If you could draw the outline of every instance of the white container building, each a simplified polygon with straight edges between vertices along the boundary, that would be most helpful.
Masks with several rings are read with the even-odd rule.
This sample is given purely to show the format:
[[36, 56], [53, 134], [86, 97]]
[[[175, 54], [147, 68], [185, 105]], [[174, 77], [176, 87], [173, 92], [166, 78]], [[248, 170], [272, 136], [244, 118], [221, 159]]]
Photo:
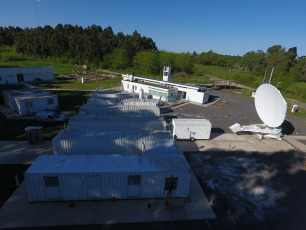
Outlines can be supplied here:
[[16, 111], [21, 115], [28, 115], [42, 111], [47, 110], [54, 110], [58, 108], [58, 100], [57, 95], [56, 95], [48, 94], [50, 95], [37, 96], [39, 95], [33, 96], [29, 96], [17, 97], [15, 98], [16, 106]]
[[51, 94], [38, 88], [27, 88], [29, 89], [15, 90], [5, 90], [2, 92], [5, 104], [14, 110], [17, 110], [17, 107], [15, 98], [19, 97], [28, 96], [38, 96], [49, 95]]
[[81, 155], [41, 155], [37, 159], [24, 174], [28, 197], [29, 202], [44, 201], [90, 200], [113, 199], [158, 198], [162, 198], [166, 199], [170, 188], [172, 197], [187, 197], [189, 192], [191, 174], [191, 170], [187, 161], [183, 155], [162, 155], [126, 156]]
[[69, 129], [73, 130], [82, 129], [91, 130], [95, 129], [106, 130], [127, 130], [138, 131], [147, 130], [166, 131], [166, 122], [163, 117], [158, 116], [154, 117], [131, 117], [123, 116], [125, 117], [115, 116], [110, 116], [88, 115], [74, 115], [69, 121]]
[[172, 137], [170, 132], [164, 132], [142, 131], [135, 132], [131, 131], [117, 131], [113, 130], [109, 131], [99, 130], [73, 130], [65, 129], [60, 131], [52, 141], [54, 154], [79, 154], [96, 155], [94, 154], [109, 155], [115, 154], [122, 155], [127, 155], [158, 154], [162, 155], [167, 154], [180, 154]]
[[205, 119], [172, 119], [171, 128], [174, 139], [188, 139], [194, 141], [192, 140], [201, 139], [210, 139], [210, 137], [211, 129], [212, 125], [210, 121]]
[[[121, 87], [123, 91], [127, 91], [131, 93], [138, 93], [136, 94], [145, 93], [151, 95], [156, 99], [163, 101], [184, 100], [196, 103], [202, 104], [207, 103], [209, 99], [210, 89], [205, 87], [195, 86], [179, 83], [168, 81], [164, 81], [160, 80], [141, 77], [129, 75], [122, 75], [123, 80], [122, 81]], [[170, 80], [169, 76], [166, 78]]]
[[0, 84], [19, 83], [38, 80], [46, 81], [50, 80], [54, 80], [54, 68], [52, 67], [0, 67]]
[[80, 109], [80, 114], [89, 115], [106, 115], [127, 116], [158, 116], [160, 115], [160, 111], [159, 107], [155, 106], [144, 106], [128, 105], [108, 106], [96, 104], [84, 104]]
[[140, 99], [134, 98], [128, 99], [114, 100], [102, 99], [98, 97], [90, 97], [87, 102], [87, 104], [91, 104], [108, 105], [128, 105], [147, 106], [156, 106], [158, 105], [158, 101], [153, 99]]
[[96, 91], [92, 93], [92, 97], [96, 97], [107, 100], [119, 100], [123, 99], [138, 98], [138, 95], [134, 94], [126, 93], [110, 92]]

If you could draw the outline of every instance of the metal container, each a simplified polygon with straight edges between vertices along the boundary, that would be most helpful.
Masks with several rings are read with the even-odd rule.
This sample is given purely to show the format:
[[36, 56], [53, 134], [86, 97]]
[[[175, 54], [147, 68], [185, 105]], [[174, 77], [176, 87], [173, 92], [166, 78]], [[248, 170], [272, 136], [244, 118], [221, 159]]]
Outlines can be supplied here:
[[25, 172], [25, 180], [29, 202], [42, 201], [67, 200], [87, 200], [114, 199], [157, 198], [167, 198], [169, 186], [169, 180], [174, 181], [171, 191], [171, 197], [187, 197], [189, 192], [191, 173], [190, 166], [183, 155], [162, 155], [126, 156], [74, 155], [70, 156], [64, 155], [40, 155], [30, 168]]
[[[113, 154], [124, 155], [158, 154], [179, 154], [179, 152], [172, 137], [170, 132], [163, 132], [141, 131], [137, 132], [129, 131], [121, 131], [81, 130], [69, 130], [61, 130], [58, 134], [52, 141], [54, 154], [94, 154], [109, 155]], [[143, 152], [142, 144], [145, 144], [145, 152]]]
[[80, 114], [91, 115], [105, 115], [126, 116], [158, 116], [160, 115], [160, 111], [159, 107], [155, 106], [143, 106], [129, 105], [107, 106], [96, 104], [84, 104], [80, 109]]
[[58, 108], [58, 100], [57, 95], [53, 95], [49, 94], [47, 95], [40, 96], [34, 95], [35, 96], [17, 97], [15, 98], [16, 106], [16, 111], [21, 115], [27, 115], [31, 114], [45, 110], [54, 110]]
[[188, 139], [192, 141], [198, 139], [209, 139], [210, 137], [211, 129], [212, 125], [209, 120], [203, 119], [172, 119], [172, 121], [171, 128], [174, 139]]
[[129, 130], [138, 131], [147, 130], [166, 131], [166, 122], [163, 117], [155, 116], [157, 117], [130, 117], [126, 116], [122, 117], [118, 116], [110, 116], [88, 115], [74, 115], [69, 121], [69, 129], [73, 130], [80, 129], [85, 129], [90, 130], [94, 129], [113, 130]]

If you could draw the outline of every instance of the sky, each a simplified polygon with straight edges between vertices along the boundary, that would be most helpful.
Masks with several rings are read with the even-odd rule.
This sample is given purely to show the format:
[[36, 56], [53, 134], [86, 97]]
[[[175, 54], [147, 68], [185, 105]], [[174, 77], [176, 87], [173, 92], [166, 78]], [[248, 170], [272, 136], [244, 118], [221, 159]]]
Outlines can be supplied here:
[[250, 51], [265, 50], [274, 45], [281, 45], [287, 49], [296, 46], [299, 56], [306, 56], [306, 0], [300, 0], [197, 0], [186, 0], [182, 1], [162, 0], [44, 0], [0, 0], [0, 26], [18, 26], [22, 28], [49, 25], [55, 27], [58, 23], [76, 25], [85, 27], [95, 24], [104, 28], [111, 26], [115, 33], [122, 32], [126, 34], [131, 34], [136, 30], [143, 36], [150, 37], [155, 41], [158, 49], [173, 52], [206, 52], [210, 50], [225, 55], [242, 55]]

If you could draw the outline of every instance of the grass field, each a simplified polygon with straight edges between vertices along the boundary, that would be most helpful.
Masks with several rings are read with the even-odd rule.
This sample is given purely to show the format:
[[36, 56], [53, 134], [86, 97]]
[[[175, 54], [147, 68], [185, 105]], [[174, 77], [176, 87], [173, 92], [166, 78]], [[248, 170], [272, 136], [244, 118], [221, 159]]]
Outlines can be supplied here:
[[65, 111], [72, 111], [76, 113], [80, 112], [79, 111], [79, 109], [83, 104], [87, 103], [87, 97], [92, 95], [91, 94], [91, 93], [84, 91], [53, 91], [53, 90], [48, 92], [58, 96], [59, 108], [60, 110]]
[[[263, 80], [263, 76], [256, 75], [251, 72], [240, 72], [230, 69], [224, 70], [223, 68], [215, 66], [202, 66], [197, 68], [202, 69], [202, 74], [212, 75], [213, 76], [222, 79], [233, 80], [237, 80], [237, 82], [241, 84], [249, 87], [256, 88], [261, 85]], [[271, 83], [275, 86], [280, 90], [284, 97], [295, 99], [306, 103], [306, 82], [295, 82], [293, 83], [286, 79], [280, 79], [273, 77]]]
[[65, 89], [86, 90], [95, 90], [101, 86], [102, 86], [102, 89], [107, 89], [115, 87], [120, 87], [122, 78], [118, 77], [111, 79], [98, 80], [86, 81], [83, 84], [79, 81], [75, 79], [69, 79], [64, 77], [58, 76], [57, 76], [55, 81], [44, 82], [36, 83], [34, 85], [40, 88], [47, 89]]

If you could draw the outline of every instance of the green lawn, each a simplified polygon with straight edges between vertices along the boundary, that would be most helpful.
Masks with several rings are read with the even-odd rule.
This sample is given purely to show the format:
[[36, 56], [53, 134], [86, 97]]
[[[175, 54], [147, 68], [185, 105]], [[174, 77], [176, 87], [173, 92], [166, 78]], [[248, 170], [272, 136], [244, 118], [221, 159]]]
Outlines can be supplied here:
[[83, 104], [87, 103], [87, 97], [92, 95], [91, 94], [90, 92], [82, 91], [52, 91], [54, 90], [48, 92], [58, 96], [59, 107], [61, 111], [72, 111], [76, 113], [80, 112], [79, 111], [79, 109]]
[[65, 89], [86, 90], [95, 90], [102, 86], [102, 89], [107, 89], [115, 87], [120, 87], [122, 78], [118, 77], [111, 79], [98, 80], [86, 81], [83, 84], [79, 81], [75, 79], [69, 79], [61, 76], [57, 76], [59, 77], [56, 77], [55, 81], [44, 82], [36, 83], [34, 85], [40, 88], [47, 89]]
[[11, 66], [30, 67], [48, 67], [53, 66], [55, 70], [55, 74], [57, 75], [62, 74], [68, 74], [73, 73], [72, 70], [81, 69], [76, 65], [70, 64], [58, 63], [43, 61], [9, 61], [7, 62], [0, 62], [0, 66]]
[[[223, 68], [216, 66], [212, 66], [194, 65], [201, 69], [202, 74], [212, 75], [213, 76], [222, 79], [233, 80], [237, 80], [237, 82], [241, 84], [249, 87], [256, 88], [261, 85], [263, 80], [263, 76], [258, 76], [250, 72], [246, 72], [238, 71], [231, 69], [224, 70]], [[306, 103], [306, 82], [296, 82], [292, 83], [289, 79], [280, 79], [273, 77], [271, 83], [275, 86], [280, 90], [284, 97], [292, 98]]]

